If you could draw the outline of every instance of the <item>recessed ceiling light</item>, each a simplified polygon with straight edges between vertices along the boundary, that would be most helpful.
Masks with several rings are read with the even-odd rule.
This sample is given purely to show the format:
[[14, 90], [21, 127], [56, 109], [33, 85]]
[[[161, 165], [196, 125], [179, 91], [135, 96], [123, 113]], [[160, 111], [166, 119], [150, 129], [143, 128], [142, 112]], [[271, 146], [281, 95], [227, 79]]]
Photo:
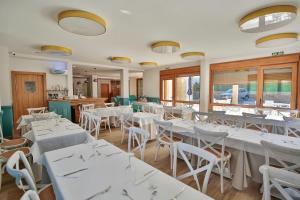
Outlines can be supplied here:
[[154, 43], [151, 45], [152, 51], [153, 51], [157, 53], [166, 54], [170, 54], [175, 52], [179, 50], [180, 48], [180, 44], [178, 42], [172, 41], [161, 41]]
[[120, 64], [126, 64], [131, 63], [131, 59], [127, 57], [111, 57], [109, 58], [111, 61], [112, 62]]
[[145, 67], [154, 67], [158, 66], [158, 63], [154, 62], [140, 62], [140, 64], [139, 62], [140, 66]]
[[81, 35], [90, 36], [95, 36], [103, 34], [106, 32], [106, 23], [104, 19], [92, 13], [86, 11], [80, 10], [67, 10], [60, 13], [59, 12], [58, 19], [58, 23], [60, 27], [66, 31]]
[[257, 40], [256, 41], [256, 47], [264, 48], [268, 48], [281, 46], [290, 44], [296, 42], [298, 39], [298, 34], [296, 33], [282, 33], [278, 34], [275, 34], [263, 37]]
[[131, 15], [132, 14], [131, 11], [123, 9], [121, 9], [120, 12], [127, 15]]
[[188, 60], [194, 61], [199, 60], [201, 60], [205, 55], [205, 53], [201, 52], [185, 52], [187, 53], [182, 53], [181, 56], [183, 59]]
[[241, 31], [249, 33], [253, 33], [262, 32], [278, 28], [288, 24], [296, 18], [297, 12], [297, 7], [289, 5], [280, 5], [276, 6], [272, 6], [257, 10], [248, 14], [241, 19], [240, 20], [239, 24], [240, 28]]
[[68, 56], [72, 55], [72, 50], [69, 48], [61, 46], [51, 45], [45, 45], [41, 46], [41, 52], [48, 54], [50, 54], [60, 56]]

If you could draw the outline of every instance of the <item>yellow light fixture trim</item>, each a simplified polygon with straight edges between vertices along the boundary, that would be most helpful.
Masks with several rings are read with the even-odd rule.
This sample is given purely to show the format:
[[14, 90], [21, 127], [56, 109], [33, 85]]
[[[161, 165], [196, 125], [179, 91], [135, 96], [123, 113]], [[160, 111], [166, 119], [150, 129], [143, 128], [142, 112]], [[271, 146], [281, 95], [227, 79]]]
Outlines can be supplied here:
[[158, 66], [158, 63], [154, 62], [140, 62], [139, 64], [143, 67], [154, 67]]
[[41, 52], [54, 55], [64, 56], [68, 56], [72, 55], [72, 50], [69, 48], [61, 46], [51, 45], [44, 45], [42, 46], [41, 47]]
[[130, 58], [126, 57], [111, 57], [110, 60], [115, 63], [122, 64], [127, 64], [132, 62]]
[[160, 42], [153, 43], [151, 46], [152, 50], [157, 53], [168, 54], [173, 53], [179, 50], [180, 48], [180, 44], [178, 42], [170, 41], [158, 41]]
[[265, 48], [276, 47], [285, 45], [293, 43], [297, 41], [298, 39], [298, 34], [296, 33], [282, 33], [278, 34], [275, 34], [263, 37], [257, 40], [256, 41], [256, 47]]
[[60, 27], [66, 31], [81, 35], [90, 36], [95, 36], [103, 34], [106, 32], [106, 23], [104, 19], [99, 16], [89, 12], [81, 10], [67, 10], [58, 14], [58, 23]]
[[182, 53], [181, 56], [183, 59], [188, 60], [198, 60], [202, 59], [205, 55], [205, 53], [203, 52], [185, 52], [187, 53]]
[[272, 6], [257, 10], [248, 14], [242, 18], [240, 20], [239, 24], [240, 30], [244, 32], [253, 33], [262, 32], [278, 28], [288, 24], [296, 18], [297, 12], [297, 7], [290, 5], [278, 5], [276, 6]]

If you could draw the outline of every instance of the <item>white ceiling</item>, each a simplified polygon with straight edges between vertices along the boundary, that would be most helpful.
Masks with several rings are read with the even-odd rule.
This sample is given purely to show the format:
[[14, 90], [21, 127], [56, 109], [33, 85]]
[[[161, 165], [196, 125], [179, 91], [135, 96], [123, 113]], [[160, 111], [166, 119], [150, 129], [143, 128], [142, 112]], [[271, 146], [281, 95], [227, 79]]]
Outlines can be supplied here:
[[[114, 65], [106, 58], [110, 56], [130, 56], [134, 62], [128, 67], [138, 67], [138, 62], [147, 61], [155, 61], [162, 65], [186, 62], [179, 57], [180, 53], [187, 51], [203, 51], [207, 54], [207, 58], [226, 58], [226, 57], [260, 53], [266, 50], [255, 48], [255, 40], [266, 35], [283, 32], [300, 32], [300, 15], [289, 25], [275, 30], [257, 34], [243, 33], [239, 31], [238, 24], [239, 19], [249, 12], [266, 6], [282, 4], [291, 4], [300, 7], [300, 0], [172, 0], [47, 0], [0, 0], [0, 45], [8, 46], [10, 50], [18, 53], [31, 54], [35, 55], [40, 45], [50, 44], [67, 46], [73, 49], [73, 55], [69, 58], [76, 61], [110, 65]], [[80, 36], [62, 30], [57, 24], [57, 14], [61, 11], [68, 9], [80, 9], [92, 12], [103, 17], [107, 23], [107, 32], [103, 35], [94, 37]], [[163, 55], [152, 52], [149, 45], [157, 40], [174, 40], [180, 42], [182, 50], [172, 55]], [[130, 11], [131, 15], [123, 14], [120, 10]], [[292, 47], [300, 47], [299, 42]]]

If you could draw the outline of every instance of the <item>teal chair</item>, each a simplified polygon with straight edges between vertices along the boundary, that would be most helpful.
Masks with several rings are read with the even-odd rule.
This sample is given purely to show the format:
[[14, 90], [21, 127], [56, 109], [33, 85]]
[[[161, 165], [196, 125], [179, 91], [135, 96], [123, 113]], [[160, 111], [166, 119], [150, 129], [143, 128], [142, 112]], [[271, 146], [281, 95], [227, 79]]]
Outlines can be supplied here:
[[116, 106], [120, 105], [121, 101], [120, 103], [120, 96], [115, 96], [113, 99], [115, 106]]
[[129, 98], [130, 103], [132, 104], [132, 103], [137, 101], [137, 97], [134, 95], [130, 95]]
[[132, 105], [133, 112], [138, 112], [142, 111], [142, 106], [138, 104], [134, 103]]
[[60, 115], [64, 118], [71, 120], [72, 119], [71, 110], [71, 106], [70, 102], [66, 101], [49, 101], [49, 110], [50, 112], [54, 112], [59, 115]]

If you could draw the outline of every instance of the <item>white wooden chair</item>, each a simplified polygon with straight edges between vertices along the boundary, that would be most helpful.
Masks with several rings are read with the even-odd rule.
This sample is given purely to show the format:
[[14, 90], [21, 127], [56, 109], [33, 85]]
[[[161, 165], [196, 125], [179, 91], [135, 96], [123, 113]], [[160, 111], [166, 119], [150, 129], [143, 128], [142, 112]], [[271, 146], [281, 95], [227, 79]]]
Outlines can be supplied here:
[[[147, 131], [140, 128], [134, 127], [130, 127], [129, 130], [128, 148], [128, 152], [132, 152], [138, 150], [140, 151], [141, 156], [141, 160], [145, 161], [144, 160], [144, 156], [146, 145], [149, 139], [149, 135], [150, 135]], [[131, 149], [131, 141], [133, 141], [133, 140], [137, 142], [137, 147], [133, 149]]]
[[[221, 193], [225, 192], [224, 191], [224, 185], [223, 181], [224, 177], [224, 170], [227, 165], [228, 172], [230, 177], [230, 162], [231, 154], [230, 152], [225, 150], [225, 140], [229, 133], [225, 132], [217, 132], [204, 130], [197, 127], [194, 127], [194, 133], [196, 137], [198, 140], [198, 147], [210, 152], [216, 156], [217, 160], [216, 166], [217, 166], [220, 176]], [[198, 165], [202, 163], [202, 160], [198, 158]]]
[[[209, 180], [211, 172], [214, 166], [217, 162], [217, 157], [213, 154], [205, 150], [195, 146], [189, 144], [183, 143], [174, 143], [174, 147], [173, 172], [173, 176], [179, 180], [181, 180], [191, 176], [193, 176], [194, 179], [197, 185], [198, 190], [202, 191], [204, 193], [206, 193]], [[187, 165], [190, 171], [186, 173], [179, 176], [178, 177], [176, 173], [177, 169], [177, 157], [178, 151], [181, 156]], [[194, 155], [208, 162], [207, 163], [207, 164], [202, 166], [195, 169], [193, 168], [186, 155], [186, 153]], [[205, 177], [202, 186], [202, 190], [201, 189], [198, 178], [198, 174], [202, 172], [205, 172]]]
[[274, 187], [280, 192], [280, 194], [284, 199], [289, 200], [300, 199], [300, 174], [298, 173], [292, 172], [282, 169], [266, 165], [262, 165], [259, 169], [263, 176], [263, 186], [264, 190], [263, 195], [263, 200], [270, 200], [271, 198], [271, 188]]
[[210, 121], [212, 123], [223, 125], [224, 124], [224, 120], [226, 117], [225, 113], [227, 112], [225, 111], [212, 111], [210, 114], [209, 122]]
[[126, 133], [129, 133], [129, 128], [132, 127], [133, 127], [133, 113], [126, 113], [128, 114], [123, 114], [121, 117], [121, 134], [122, 132], [121, 144], [123, 144], [124, 138]]
[[[90, 110], [95, 109], [95, 104], [83, 104], [79, 106], [80, 113], [80, 117], [79, 122], [82, 127], [85, 126], [86, 126], [87, 122], [88, 118], [87, 119], [85, 115], [85, 111], [86, 111]], [[84, 127], [86, 128], [88, 127]]]
[[265, 155], [266, 165], [270, 165], [270, 157], [276, 160], [278, 165], [279, 165], [284, 169], [286, 170], [295, 172], [295, 170], [300, 168], [300, 150], [298, 149], [290, 148], [285, 146], [281, 146], [267, 141], [262, 140], [261, 143], [264, 149]]
[[47, 108], [45, 107], [40, 107], [36, 108], [27, 108], [28, 114], [30, 115], [38, 113], [40, 114], [45, 113], [45, 112]]
[[4, 174], [6, 166], [6, 164], [9, 158], [17, 151], [21, 151], [27, 156], [25, 157], [29, 157], [30, 155], [30, 148], [26, 147], [22, 147], [17, 149], [11, 150], [1, 150], [0, 148], [0, 171], [1, 169], [0, 174], [0, 188], [1, 190], [2, 182], [2, 175]]
[[285, 135], [299, 138], [300, 136], [300, 120], [296, 119], [289, 121], [286, 122], [285, 133]]
[[142, 107], [142, 112], [151, 113], [152, 111], [152, 107], [150, 105], [144, 104]]
[[173, 156], [173, 143], [176, 142], [181, 142], [184, 140], [181, 138], [173, 135], [173, 126], [172, 122], [166, 121], [162, 121], [155, 119], [153, 119], [156, 129], [157, 134], [156, 135], [156, 146], [155, 161], [157, 161], [160, 148], [163, 144], [163, 146], [167, 146], [169, 148], [170, 156], [170, 166], [172, 170], [173, 162], [172, 160]]
[[266, 117], [266, 115], [264, 114], [259, 114], [247, 113], [243, 112], [242, 115], [245, 117], [249, 117], [256, 118], [265, 119]]
[[29, 190], [25, 192], [23, 196], [22, 196], [20, 200], [40, 200], [39, 196], [37, 192], [33, 190]]
[[[18, 188], [19, 188], [24, 191], [24, 192], [28, 190], [32, 190], [36, 191], [39, 195], [40, 199], [47, 199], [47, 200], [51, 199], [55, 199], [54, 191], [53, 190], [52, 185], [36, 185], [36, 184], [32, 170], [28, 161], [25, 155], [22, 151], [17, 151], [11, 156], [7, 162], [6, 169], [8, 173], [9, 174], [13, 177], [15, 178], [15, 182]], [[24, 168], [20, 169], [21, 165], [19, 164], [23, 164]], [[25, 180], [25, 186], [24, 184], [22, 180]], [[38, 188], [42, 188], [42, 189], [38, 191]]]
[[203, 122], [208, 121], [210, 114], [205, 112], [198, 112], [194, 111], [192, 114], [192, 118], [194, 121], [198, 121]]
[[167, 120], [173, 119], [177, 117], [174, 116], [173, 110], [173, 106], [168, 106], [164, 105], [163, 107], [164, 111], [164, 119]]
[[[265, 157], [265, 165], [270, 166], [270, 158], [272, 158], [277, 162], [273, 164], [277, 166], [275, 167], [280, 167], [280, 169], [288, 171], [295, 173], [298, 173], [298, 171], [295, 171], [300, 169], [300, 150], [283, 146], [278, 145], [270, 142], [262, 140], [261, 143], [264, 149]], [[269, 188], [268, 190], [271, 190], [274, 185], [272, 183]], [[274, 194], [272, 192], [272, 196], [273, 195], [277, 197], [276, 191]]]

